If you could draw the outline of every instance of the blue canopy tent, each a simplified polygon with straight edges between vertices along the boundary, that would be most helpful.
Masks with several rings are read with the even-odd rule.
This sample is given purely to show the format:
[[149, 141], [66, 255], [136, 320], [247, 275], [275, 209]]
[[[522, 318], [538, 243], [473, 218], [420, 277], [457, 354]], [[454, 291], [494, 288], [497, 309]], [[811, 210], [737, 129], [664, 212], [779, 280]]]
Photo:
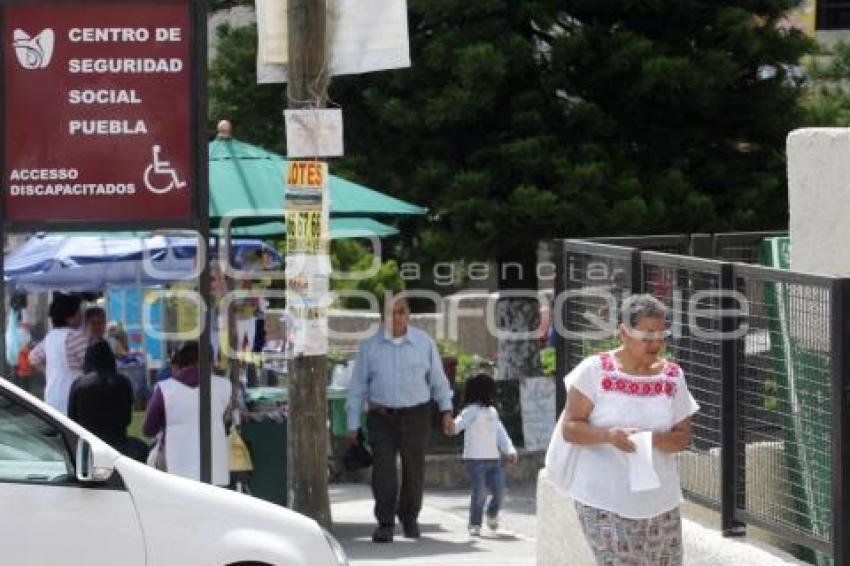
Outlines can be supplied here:
[[[194, 237], [158, 235], [154, 236], [134, 235], [130, 233], [115, 235], [82, 235], [36, 234], [5, 258], [5, 277], [8, 284], [18, 290], [34, 292], [58, 289], [69, 291], [99, 291], [107, 286], [160, 285], [170, 282], [194, 280], [197, 276], [196, 260], [198, 240]], [[274, 248], [259, 240], [239, 239], [232, 242], [230, 248], [232, 265], [241, 269], [250, 255], [265, 255], [269, 267], [276, 268], [282, 264], [282, 259]], [[216, 247], [213, 239], [210, 250], [215, 254]]]

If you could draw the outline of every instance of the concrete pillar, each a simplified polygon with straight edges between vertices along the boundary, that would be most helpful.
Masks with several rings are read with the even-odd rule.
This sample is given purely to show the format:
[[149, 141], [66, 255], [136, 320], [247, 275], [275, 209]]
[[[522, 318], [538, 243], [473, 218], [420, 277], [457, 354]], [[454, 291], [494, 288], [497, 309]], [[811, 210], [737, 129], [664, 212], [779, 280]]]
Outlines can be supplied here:
[[837, 276], [850, 276], [850, 250], [847, 245], [850, 240], [850, 222], [846, 222], [850, 214], [850, 128], [807, 128], [793, 131], [788, 137], [787, 143], [791, 252], [791, 267], [795, 271]]

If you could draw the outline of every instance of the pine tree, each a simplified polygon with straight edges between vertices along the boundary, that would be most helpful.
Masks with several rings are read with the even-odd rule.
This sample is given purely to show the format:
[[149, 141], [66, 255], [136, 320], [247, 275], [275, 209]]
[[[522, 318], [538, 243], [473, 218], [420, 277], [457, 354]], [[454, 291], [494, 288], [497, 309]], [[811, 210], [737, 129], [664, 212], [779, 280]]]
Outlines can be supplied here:
[[428, 205], [433, 213], [431, 226], [421, 238], [424, 248], [454, 258], [525, 257], [540, 239], [556, 233], [571, 214], [571, 203], [559, 198], [557, 185], [560, 156], [550, 125], [558, 114], [558, 102], [545, 92], [541, 80], [539, 51], [533, 35], [531, 3], [525, 0], [409, 0], [412, 68], [364, 76], [335, 77], [331, 96], [344, 107], [347, 154], [340, 167], [395, 195]]
[[812, 127], [850, 127], [850, 92], [847, 85], [850, 80], [850, 42], [841, 41], [828, 48], [822, 47], [818, 57], [811, 59], [806, 66], [808, 81], [803, 101], [804, 117], [804, 125]]
[[[333, 79], [330, 100], [344, 108], [346, 157], [333, 165], [336, 172], [432, 209], [428, 224], [408, 236], [399, 254], [401, 260], [433, 257], [522, 263], [523, 271], [499, 269], [501, 288], [537, 289], [534, 264], [537, 241], [555, 237], [785, 227], [787, 220], [784, 144], [788, 132], [799, 123], [800, 85], [791, 71], [812, 45], [800, 32], [779, 27], [780, 20], [799, 0], [408, 0], [412, 68]], [[243, 115], [236, 120], [237, 132], [252, 131], [247, 139], [267, 144], [279, 126], [279, 107], [269, 107], [255, 86], [236, 84], [233, 73], [254, 67], [253, 55], [241, 54], [242, 63], [213, 70], [213, 100]], [[516, 366], [505, 373], [531, 375], [537, 371], [534, 345], [522, 341], [504, 345], [502, 357]], [[510, 328], [524, 330], [536, 326], [535, 301], [508, 301], [499, 318]]]
[[603, 199], [607, 218], [597, 228], [605, 233], [733, 230], [786, 227], [787, 213], [784, 149], [786, 136], [800, 121], [798, 100], [801, 90], [796, 66], [813, 45], [800, 31], [779, 26], [787, 11], [801, 3], [797, 0], [744, 1], [654, 0], [558, 0], [548, 19], [540, 21], [543, 39], [550, 46], [548, 84], [562, 94], [566, 108], [562, 134], [579, 142], [577, 163], [586, 162], [585, 152], [601, 152], [607, 176], [614, 176], [610, 167], [630, 177], [629, 182], [613, 184]]
[[[555, 236], [782, 227], [786, 221], [784, 142], [786, 134], [801, 122], [799, 75], [791, 72], [813, 44], [798, 31], [780, 28], [780, 21], [800, 0], [699, 1], [683, 0], [409, 0], [412, 68], [333, 79], [332, 98], [345, 109], [346, 157], [334, 168], [389, 193], [432, 207], [434, 223], [417, 239], [421, 247], [449, 256], [474, 258], [525, 257], [535, 241]], [[210, 73], [211, 119], [232, 118], [238, 137], [282, 151], [281, 87], [255, 84], [256, 31], [252, 28], [221, 29], [219, 52]]]
[[[432, 211], [431, 221], [408, 248], [413, 259], [421, 263], [428, 255], [445, 260], [496, 260], [501, 288], [536, 290], [535, 258], [538, 241], [553, 236], [581, 213], [572, 201], [560, 197], [559, 170], [564, 159], [551, 125], [559, 113], [558, 101], [547, 93], [541, 79], [541, 57], [533, 26], [535, 3], [527, 0], [409, 0], [412, 68], [364, 78], [338, 78], [332, 90], [344, 107], [349, 154], [342, 165], [366, 176], [375, 185], [416, 202], [427, 203]], [[500, 342], [500, 370], [504, 377], [539, 375], [535, 340], [513, 340]], [[505, 330], [526, 331], [536, 328], [539, 308], [536, 300], [517, 298], [499, 301], [498, 324]]]

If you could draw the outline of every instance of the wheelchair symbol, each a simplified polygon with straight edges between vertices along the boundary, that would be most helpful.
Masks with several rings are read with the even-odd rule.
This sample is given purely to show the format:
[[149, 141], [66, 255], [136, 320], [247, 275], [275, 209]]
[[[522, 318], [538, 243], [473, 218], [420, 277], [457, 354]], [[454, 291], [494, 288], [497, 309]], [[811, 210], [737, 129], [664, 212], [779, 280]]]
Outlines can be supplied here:
[[178, 178], [176, 170], [170, 166], [169, 162], [160, 160], [161, 146], [155, 144], [152, 148], [152, 154], [153, 162], [146, 167], [144, 174], [144, 181], [147, 189], [156, 194], [163, 194], [168, 192], [175, 188], [179, 189], [184, 187], [188, 184]]

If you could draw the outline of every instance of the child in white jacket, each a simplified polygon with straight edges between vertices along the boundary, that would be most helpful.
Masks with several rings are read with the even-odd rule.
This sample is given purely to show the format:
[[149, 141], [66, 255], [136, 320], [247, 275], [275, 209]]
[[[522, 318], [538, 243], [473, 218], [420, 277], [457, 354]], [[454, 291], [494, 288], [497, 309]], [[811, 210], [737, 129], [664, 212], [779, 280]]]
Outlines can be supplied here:
[[465, 407], [454, 421], [454, 435], [465, 430], [463, 456], [471, 483], [471, 497], [469, 519], [469, 533], [473, 536], [479, 536], [488, 492], [491, 496], [486, 512], [488, 527], [492, 530], [498, 530], [498, 516], [506, 485], [501, 457], [503, 454], [514, 464], [518, 459], [517, 452], [500, 419], [494, 404], [496, 389], [494, 380], [486, 374], [479, 374], [467, 381], [464, 398]]

